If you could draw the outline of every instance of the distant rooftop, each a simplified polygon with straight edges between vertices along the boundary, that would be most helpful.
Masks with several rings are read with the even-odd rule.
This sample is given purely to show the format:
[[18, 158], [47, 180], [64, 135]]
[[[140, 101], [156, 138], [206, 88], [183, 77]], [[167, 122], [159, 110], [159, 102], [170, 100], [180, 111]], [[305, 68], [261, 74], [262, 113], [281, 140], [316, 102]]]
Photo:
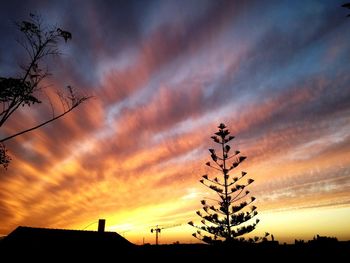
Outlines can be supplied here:
[[134, 245], [116, 232], [103, 232], [80, 230], [55, 229], [43, 228], [37, 228], [31, 227], [19, 226], [4, 239], [3, 241], [10, 245], [15, 243], [17, 247], [18, 245], [35, 246], [48, 246], [57, 245], [66, 247], [71, 246], [86, 246], [90, 247], [103, 246], [109, 246], [128, 247]]

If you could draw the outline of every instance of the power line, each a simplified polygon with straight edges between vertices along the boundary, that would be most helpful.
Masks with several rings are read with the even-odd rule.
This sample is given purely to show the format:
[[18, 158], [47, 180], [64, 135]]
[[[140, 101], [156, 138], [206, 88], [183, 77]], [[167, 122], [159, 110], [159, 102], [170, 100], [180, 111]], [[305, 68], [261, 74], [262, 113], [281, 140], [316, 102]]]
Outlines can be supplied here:
[[98, 223], [98, 221], [95, 221], [91, 223], [84, 227], [82, 230], [84, 230], [90, 226], [96, 223]]

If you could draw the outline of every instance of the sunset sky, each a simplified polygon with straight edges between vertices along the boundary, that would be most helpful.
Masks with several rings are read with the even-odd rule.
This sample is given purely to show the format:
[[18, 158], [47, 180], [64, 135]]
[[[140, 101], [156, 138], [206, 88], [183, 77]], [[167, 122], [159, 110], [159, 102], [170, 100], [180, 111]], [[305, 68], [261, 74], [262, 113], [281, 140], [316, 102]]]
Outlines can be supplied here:
[[[17, 76], [19, 63], [23, 63], [23, 49], [17, 42], [21, 37], [13, 22], [28, 19], [29, 12], [40, 14], [46, 23], [56, 25], [72, 33], [72, 40], [61, 44], [62, 56], [48, 61], [52, 75], [45, 84], [50, 85], [40, 96], [44, 101], [49, 96], [54, 100], [54, 91], [71, 84], [80, 93], [95, 96], [59, 121], [5, 143], [13, 160], [7, 170], [0, 169], [0, 235], [6, 235], [19, 225], [39, 227], [96, 230], [98, 218], [105, 218], [107, 230], [119, 232], [133, 243], [154, 242], [156, 237], [149, 230], [156, 225], [173, 226], [161, 232], [160, 243], [197, 242], [191, 235], [194, 229], [186, 223], [191, 220], [200, 222], [195, 210], [201, 208], [200, 200], [215, 195], [198, 182], [203, 174], [216, 175], [205, 164], [210, 158], [208, 148], [214, 147], [210, 137], [222, 121], [236, 137], [230, 146], [249, 157], [234, 173], [245, 171], [256, 181], [248, 189], [256, 196], [260, 222], [253, 234], [272, 233], [280, 242], [292, 242], [296, 239], [311, 239], [316, 234], [334, 236], [341, 240], [350, 240], [350, 18], [346, 17], [350, 10], [341, 7], [342, 1], [140, 1], [2, 1], [0, 12], [0, 77]], [[52, 113], [48, 102], [37, 106], [21, 108], [0, 131], [0, 138], [50, 118]]]

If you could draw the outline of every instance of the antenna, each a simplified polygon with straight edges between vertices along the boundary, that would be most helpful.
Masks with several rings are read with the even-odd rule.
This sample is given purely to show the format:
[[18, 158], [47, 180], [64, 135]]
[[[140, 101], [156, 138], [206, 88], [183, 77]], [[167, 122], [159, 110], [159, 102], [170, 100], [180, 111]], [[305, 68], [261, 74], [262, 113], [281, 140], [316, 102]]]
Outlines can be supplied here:
[[160, 244], [159, 243], [159, 235], [161, 231], [161, 230], [174, 227], [182, 225], [180, 224], [174, 224], [176, 225], [172, 225], [160, 227], [161, 226], [156, 225], [155, 228], [151, 228], [151, 233], [155, 232], [156, 236], [156, 245]]

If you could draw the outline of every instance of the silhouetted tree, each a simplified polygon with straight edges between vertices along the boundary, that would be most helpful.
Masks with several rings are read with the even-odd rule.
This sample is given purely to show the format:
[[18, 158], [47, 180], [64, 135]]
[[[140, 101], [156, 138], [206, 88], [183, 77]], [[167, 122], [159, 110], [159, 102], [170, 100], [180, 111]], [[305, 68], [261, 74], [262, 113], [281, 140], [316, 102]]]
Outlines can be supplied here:
[[[346, 3], [341, 6], [348, 9], [350, 9], [350, 3]], [[350, 17], [350, 14], [348, 14], [347, 17]]]
[[[72, 34], [57, 27], [49, 27], [44, 25], [41, 19], [38, 15], [30, 14], [30, 19], [16, 24], [18, 28], [24, 35], [24, 39], [20, 43], [26, 52], [27, 58], [27, 64], [21, 65], [18, 74], [19, 77], [0, 77], [0, 101], [2, 110], [0, 113], [0, 127], [2, 127], [19, 107], [31, 106], [43, 102], [38, 98], [38, 94], [43, 88], [40, 84], [50, 74], [44, 61], [47, 56], [54, 56], [61, 55], [58, 46], [58, 42], [62, 39], [66, 42], [72, 38]], [[56, 116], [52, 107], [53, 116], [50, 119], [24, 130], [0, 139], [0, 165], [6, 168], [11, 160], [7, 153], [4, 142], [20, 135], [36, 129], [49, 123], [67, 114], [90, 97], [78, 95], [74, 91], [69, 85], [65, 93], [56, 92], [62, 103], [62, 112]], [[49, 103], [53, 106], [49, 98]]]
[[[246, 190], [247, 186], [255, 181], [252, 179], [248, 179], [243, 183], [239, 183], [248, 174], [245, 172], [241, 172], [240, 176], [235, 177], [230, 174], [232, 170], [245, 160], [246, 156], [241, 156], [239, 151], [232, 151], [229, 142], [234, 138], [223, 123], [218, 126], [219, 130], [211, 137], [215, 143], [219, 145], [220, 154], [214, 149], [209, 149], [211, 156], [212, 162], [207, 162], [206, 165], [221, 173], [219, 177], [211, 178], [207, 175], [204, 175], [200, 182], [212, 190], [217, 194], [219, 199], [215, 201], [215, 205], [211, 205], [205, 200], [201, 200], [202, 207], [202, 211], [196, 211], [197, 215], [202, 218], [201, 222], [202, 226], [196, 226], [192, 221], [188, 224], [197, 228], [197, 232], [192, 235], [205, 243], [209, 243], [241, 241], [246, 240], [241, 236], [254, 230], [259, 220], [259, 219], [249, 224], [247, 222], [257, 215], [256, 206], [251, 205], [255, 201], [255, 196], [247, 200], [250, 191]], [[247, 240], [250, 242], [257, 242], [263, 238], [258, 237]], [[270, 234], [266, 233], [265, 238]], [[250, 206], [250, 210], [245, 209]]]

